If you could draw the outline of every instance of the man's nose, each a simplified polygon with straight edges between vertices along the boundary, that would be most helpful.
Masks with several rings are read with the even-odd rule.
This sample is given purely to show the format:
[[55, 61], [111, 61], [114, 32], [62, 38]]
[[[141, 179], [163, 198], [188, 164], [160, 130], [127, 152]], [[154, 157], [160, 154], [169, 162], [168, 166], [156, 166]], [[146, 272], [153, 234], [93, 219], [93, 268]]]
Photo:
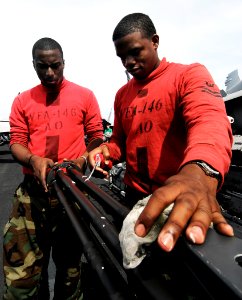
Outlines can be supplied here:
[[52, 68], [50, 67], [48, 67], [46, 73], [46, 75], [50, 76], [54, 75], [54, 72]]
[[132, 56], [127, 56], [124, 61], [124, 67], [126, 67], [126, 68], [131, 65], [134, 65], [135, 63], [134, 57]]

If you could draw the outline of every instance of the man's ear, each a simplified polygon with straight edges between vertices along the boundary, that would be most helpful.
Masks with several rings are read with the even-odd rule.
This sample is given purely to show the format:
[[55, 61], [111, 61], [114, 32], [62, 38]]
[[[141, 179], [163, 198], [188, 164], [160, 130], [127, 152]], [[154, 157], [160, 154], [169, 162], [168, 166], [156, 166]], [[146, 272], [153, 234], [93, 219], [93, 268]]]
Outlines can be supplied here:
[[155, 33], [152, 37], [152, 41], [155, 47], [155, 49], [157, 49], [159, 45], [159, 36], [156, 34]]

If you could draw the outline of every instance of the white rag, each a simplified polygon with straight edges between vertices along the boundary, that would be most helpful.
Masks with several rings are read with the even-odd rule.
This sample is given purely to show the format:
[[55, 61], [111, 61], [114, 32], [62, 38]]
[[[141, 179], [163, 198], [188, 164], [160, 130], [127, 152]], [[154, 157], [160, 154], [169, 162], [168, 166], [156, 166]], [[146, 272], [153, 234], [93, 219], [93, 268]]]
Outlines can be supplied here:
[[139, 216], [143, 210], [151, 196], [150, 194], [149, 196], [143, 199], [138, 201], [130, 212], [126, 217], [123, 222], [122, 228], [119, 237], [121, 247], [123, 255], [123, 266], [127, 269], [131, 269], [137, 267], [142, 261], [146, 255], [146, 250], [144, 246], [148, 245], [155, 241], [161, 229], [173, 207], [173, 204], [167, 207], [161, 214], [152, 227], [148, 234], [144, 237], [140, 237], [135, 234], [134, 229], [135, 224]]

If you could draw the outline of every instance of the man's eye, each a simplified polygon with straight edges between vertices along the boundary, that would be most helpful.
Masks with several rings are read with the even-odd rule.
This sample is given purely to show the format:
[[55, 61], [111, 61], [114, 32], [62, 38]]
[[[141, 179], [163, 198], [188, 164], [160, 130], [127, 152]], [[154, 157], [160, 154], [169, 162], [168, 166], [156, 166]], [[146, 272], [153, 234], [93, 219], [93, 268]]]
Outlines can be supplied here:
[[42, 69], [47, 69], [48, 67], [48, 65], [43, 64], [39, 64], [38, 62], [37, 67], [37, 68], [41, 69], [44, 70]]
[[133, 49], [132, 52], [132, 56], [138, 56], [140, 53], [140, 49]]
[[37, 63], [37, 67], [42, 70], [45, 70], [49, 68], [56, 70], [57, 69], [60, 67], [61, 63], [57, 62], [59, 63], [55, 63], [50, 65], [45, 64]]
[[59, 63], [55, 63], [57, 64], [53, 64], [49, 66], [53, 69], [58, 69], [59, 68], [61, 64]]

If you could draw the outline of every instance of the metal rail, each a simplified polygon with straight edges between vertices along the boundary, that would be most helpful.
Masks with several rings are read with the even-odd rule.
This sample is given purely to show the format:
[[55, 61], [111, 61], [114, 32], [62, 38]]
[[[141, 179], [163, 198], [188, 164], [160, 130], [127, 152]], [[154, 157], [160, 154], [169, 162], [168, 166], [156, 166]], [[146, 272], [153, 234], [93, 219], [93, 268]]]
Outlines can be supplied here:
[[[125, 270], [122, 265], [122, 253], [120, 248], [118, 236], [119, 230], [115, 222], [117, 218], [123, 220], [130, 210], [108, 194], [92, 181], [87, 181], [75, 166], [71, 163], [66, 162], [53, 168], [47, 178], [48, 183], [62, 204], [78, 235], [82, 244], [85, 257], [98, 278], [105, 292], [106, 299], [116, 300], [117, 299], [137, 300], [149, 299], [160, 300], [185, 299], [189, 298], [198, 300], [209, 299], [213, 300], [224, 299], [242, 299], [242, 241], [239, 237], [229, 238], [220, 235], [213, 230], [209, 230], [205, 244], [198, 246], [189, 244], [182, 236], [172, 253], [162, 252], [155, 243], [151, 245], [147, 256], [137, 268], [130, 270]], [[112, 215], [109, 219], [110, 211]]]

